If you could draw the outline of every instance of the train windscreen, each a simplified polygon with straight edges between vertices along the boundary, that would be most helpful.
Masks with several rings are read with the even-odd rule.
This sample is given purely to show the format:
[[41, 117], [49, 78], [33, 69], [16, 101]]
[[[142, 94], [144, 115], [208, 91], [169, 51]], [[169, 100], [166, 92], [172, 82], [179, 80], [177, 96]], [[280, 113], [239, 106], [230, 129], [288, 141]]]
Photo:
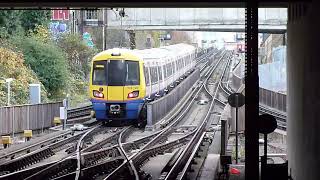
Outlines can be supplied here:
[[135, 61], [125, 60], [110, 60], [106, 61], [100, 61], [94, 62], [93, 69], [93, 85], [98, 85], [119, 86], [127, 86], [138, 85], [140, 84], [139, 67], [139, 62]]
[[107, 84], [106, 77], [106, 61], [96, 61], [98, 62], [94, 62], [93, 67], [93, 74], [92, 78], [93, 76], [92, 83], [94, 85], [105, 85]]

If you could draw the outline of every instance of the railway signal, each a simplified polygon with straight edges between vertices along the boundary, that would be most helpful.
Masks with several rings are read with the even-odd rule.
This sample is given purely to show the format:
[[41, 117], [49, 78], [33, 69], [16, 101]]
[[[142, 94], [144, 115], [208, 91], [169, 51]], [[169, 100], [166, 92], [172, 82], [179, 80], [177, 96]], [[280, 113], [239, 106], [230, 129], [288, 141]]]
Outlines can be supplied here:
[[239, 93], [235, 93], [231, 94], [228, 98], [228, 103], [229, 103], [231, 107], [235, 107], [236, 109], [236, 165], [238, 162], [238, 108], [244, 105], [245, 103], [245, 98], [243, 94]]

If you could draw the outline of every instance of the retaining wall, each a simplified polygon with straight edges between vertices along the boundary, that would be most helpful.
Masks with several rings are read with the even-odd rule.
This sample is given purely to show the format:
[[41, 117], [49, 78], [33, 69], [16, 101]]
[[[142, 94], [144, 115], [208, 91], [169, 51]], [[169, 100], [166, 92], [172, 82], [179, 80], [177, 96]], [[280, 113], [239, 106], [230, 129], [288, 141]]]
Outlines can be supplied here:
[[181, 99], [200, 77], [200, 73], [199, 69], [197, 69], [185, 79], [176, 87], [170, 92], [166, 95], [155, 101], [148, 103], [147, 108], [147, 126], [151, 127], [156, 123], [162, 119], [166, 114], [170, 112]]

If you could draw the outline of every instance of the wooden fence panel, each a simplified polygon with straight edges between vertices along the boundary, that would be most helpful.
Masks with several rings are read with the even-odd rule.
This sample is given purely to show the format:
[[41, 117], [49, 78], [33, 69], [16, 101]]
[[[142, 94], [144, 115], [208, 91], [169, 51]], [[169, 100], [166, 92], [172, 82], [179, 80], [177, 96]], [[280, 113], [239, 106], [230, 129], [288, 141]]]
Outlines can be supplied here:
[[21, 132], [26, 129], [32, 129], [32, 130], [51, 127], [53, 124], [53, 119], [55, 116], [59, 116], [59, 107], [63, 106], [62, 102], [57, 102], [53, 103], [49, 103], [32, 105], [24, 105], [4, 107], [0, 107], [0, 135], [11, 134], [14, 129], [14, 133]]

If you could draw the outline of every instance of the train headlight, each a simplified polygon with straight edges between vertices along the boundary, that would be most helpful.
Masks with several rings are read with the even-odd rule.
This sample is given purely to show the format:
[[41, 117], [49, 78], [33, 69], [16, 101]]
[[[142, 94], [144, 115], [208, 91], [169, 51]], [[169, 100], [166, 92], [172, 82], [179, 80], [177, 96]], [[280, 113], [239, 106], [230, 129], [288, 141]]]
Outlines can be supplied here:
[[128, 93], [128, 98], [135, 98], [139, 96], [139, 91], [135, 91]]
[[103, 98], [104, 96], [105, 95], [101, 92], [96, 90], [93, 90], [93, 96], [99, 98]]

